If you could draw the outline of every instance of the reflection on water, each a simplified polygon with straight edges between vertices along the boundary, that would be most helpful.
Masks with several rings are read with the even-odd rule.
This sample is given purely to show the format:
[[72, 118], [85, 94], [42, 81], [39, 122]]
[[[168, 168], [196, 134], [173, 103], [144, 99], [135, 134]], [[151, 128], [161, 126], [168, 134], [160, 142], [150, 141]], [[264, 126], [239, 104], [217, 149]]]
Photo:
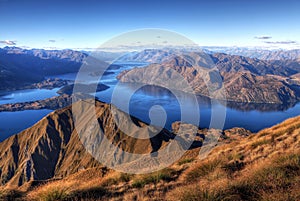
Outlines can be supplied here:
[[[263, 112], [285, 111], [296, 106], [299, 103], [295, 102], [294, 102], [283, 104], [258, 103], [253, 103], [226, 101], [218, 100], [217, 102], [229, 108], [245, 112], [248, 111], [254, 111], [252, 110]], [[142, 87], [136, 92], [146, 95], [158, 98], [165, 97], [169, 97], [167, 98], [174, 99], [175, 97], [171, 91], [165, 88], [157, 86], [156, 86], [147, 85]], [[201, 108], [202, 107], [211, 107], [211, 100], [210, 98], [205, 96], [197, 95], [197, 100]], [[187, 100], [192, 99], [192, 94], [185, 93], [183, 92], [177, 91], [177, 93], [179, 93], [181, 97], [182, 98]], [[139, 84], [137, 84], [127, 83], [123, 85], [125, 85], [129, 88], [136, 88], [134, 87]]]
[[296, 106], [298, 104], [295, 102], [288, 103], [282, 104], [273, 104], [255, 103], [250, 103], [232, 102], [227, 102], [226, 105], [227, 107], [238, 110], [243, 111], [250, 111], [254, 110], [264, 112], [281, 111], [285, 111]]

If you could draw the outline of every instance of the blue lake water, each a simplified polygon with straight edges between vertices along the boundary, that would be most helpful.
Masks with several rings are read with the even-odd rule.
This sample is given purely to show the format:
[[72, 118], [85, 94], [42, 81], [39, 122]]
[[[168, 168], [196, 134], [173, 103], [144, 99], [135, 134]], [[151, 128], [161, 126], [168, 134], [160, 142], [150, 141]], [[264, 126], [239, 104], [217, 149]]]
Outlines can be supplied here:
[[52, 97], [58, 95], [56, 92], [57, 92], [59, 88], [55, 88], [50, 90], [46, 89], [35, 89], [19, 90], [11, 92], [0, 92], [0, 104], [14, 103], [32, 101], [37, 100], [41, 100]]
[[[219, 101], [212, 103], [210, 99], [205, 97], [197, 96], [198, 107], [199, 107], [200, 120], [198, 125], [203, 128], [211, 127], [210, 126], [212, 114], [211, 113], [212, 107], [217, 110], [226, 112], [226, 117], [223, 128], [226, 129], [236, 127], [243, 127], [252, 131], [256, 132], [264, 128], [272, 126], [288, 118], [300, 115], [300, 103], [288, 105], [264, 104], [237, 103], [231, 102], [226, 103]], [[150, 122], [149, 114], [150, 108], [156, 105], [159, 105], [163, 107], [167, 114], [166, 128], [170, 129], [173, 122], [181, 120], [180, 104], [174, 95], [169, 90], [151, 86], [147, 86], [141, 88], [133, 94], [130, 100], [129, 110], [130, 114], [148, 123]], [[192, 114], [196, 111], [193, 109], [197, 107], [192, 100], [192, 95], [184, 93], [180, 93], [180, 98], [184, 103], [185, 112]], [[105, 91], [99, 92], [96, 95], [99, 99], [105, 102], [111, 102], [111, 95], [114, 89], [113, 86], [111, 88]], [[130, 84], [123, 84], [119, 86], [121, 89], [119, 94], [120, 100], [133, 90], [135, 87]], [[116, 104], [118, 108], [126, 108], [126, 105], [121, 101], [113, 103]]]
[[50, 110], [25, 110], [27, 111], [7, 112], [0, 112], [0, 141], [2, 141], [13, 134], [18, 133], [26, 128], [30, 127], [46, 115], [52, 111]]
[[[198, 96], [196, 106], [191, 95], [182, 92], [178, 92], [180, 99], [184, 101], [185, 111], [189, 114], [195, 114], [195, 108], [199, 107], [200, 120], [198, 124], [201, 127], [209, 127], [211, 122], [212, 112], [212, 107], [221, 111], [226, 110], [226, 118], [224, 124], [224, 129], [235, 127], [243, 127], [254, 132], [258, 131], [264, 128], [272, 126], [288, 118], [300, 115], [300, 103], [287, 105], [265, 104], [236, 103], [232, 102], [225, 103], [221, 101], [212, 103], [209, 98]], [[181, 120], [181, 115], [180, 106], [177, 98], [169, 90], [158, 87], [150, 86], [144, 86], [135, 91], [136, 84], [121, 83], [119, 86], [117, 101], [113, 103], [122, 109], [128, 107], [122, 100], [125, 97], [132, 93], [129, 104], [129, 113], [134, 116], [146, 122], [150, 123], [149, 111], [154, 106], [159, 105], [165, 110], [167, 117], [165, 127], [170, 129], [172, 122]], [[29, 110], [31, 111], [11, 112], [0, 112], [0, 141], [11, 135], [31, 126], [52, 110]], [[23, 90], [10, 93], [0, 96], [0, 104], [38, 100], [48, 98], [56, 95], [57, 89], [49, 90], [36, 90]], [[101, 82], [111, 87], [108, 90], [97, 92], [96, 96], [102, 101], [110, 103], [112, 94], [118, 81], [115, 78], [118, 73], [126, 69], [146, 65], [141, 63], [139, 64], [127, 63], [129, 64], [123, 64], [121, 69], [108, 70], [114, 74], [108, 74], [103, 76]], [[63, 79], [74, 80], [77, 74], [72, 74], [54, 76]], [[86, 75], [88, 82], [94, 82], [99, 78]], [[158, 110], [157, 116], [161, 115]]]

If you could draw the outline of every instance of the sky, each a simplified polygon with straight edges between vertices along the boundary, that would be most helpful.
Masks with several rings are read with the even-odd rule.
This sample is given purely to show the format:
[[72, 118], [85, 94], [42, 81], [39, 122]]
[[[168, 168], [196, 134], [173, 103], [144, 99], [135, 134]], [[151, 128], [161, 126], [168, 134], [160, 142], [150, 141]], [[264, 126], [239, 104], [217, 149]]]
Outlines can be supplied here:
[[0, 0], [0, 47], [9, 46], [16, 46], [26, 48], [69, 49], [84, 49], [95, 48], [118, 35], [129, 31], [150, 28], [155, 28], [173, 31], [183, 35], [201, 46], [256, 46], [295, 49], [300, 47], [300, 0], [286, 0], [282, 1], [274, 0], [211, 0], [204, 1], [200, 0], [187, 0], [181, 1], [171, 0], [109, 0], [72, 0]]

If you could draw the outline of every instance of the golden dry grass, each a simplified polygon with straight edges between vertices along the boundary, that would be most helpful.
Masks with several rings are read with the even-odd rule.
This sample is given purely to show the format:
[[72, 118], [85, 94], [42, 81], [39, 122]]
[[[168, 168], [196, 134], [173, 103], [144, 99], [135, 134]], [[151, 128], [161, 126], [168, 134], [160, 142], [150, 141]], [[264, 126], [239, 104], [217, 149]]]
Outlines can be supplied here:
[[[190, 150], [178, 161], [170, 168], [146, 175], [133, 175], [117, 172], [103, 168], [98, 169], [94, 168], [82, 170], [61, 180], [51, 181], [34, 188], [25, 193], [27, 200], [47, 201], [52, 200], [164, 200], [237, 200], [300, 200], [300, 116], [289, 120], [270, 128], [266, 129], [256, 134], [216, 147], [207, 158], [199, 161], [198, 156], [199, 149]], [[0, 196], [12, 195], [12, 193], [5, 192], [0, 189]]]
[[236, 176], [233, 178], [224, 175], [220, 178], [216, 178], [212, 181], [208, 181], [207, 178], [203, 177], [198, 178], [197, 182], [193, 182], [193, 184], [188, 185], [184, 185], [169, 192], [166, 197], [169, 200], [191, 200], [195, 201], [199, 200], [212, 200], [216, 201], [220, 200], [295, 200], [295, 201], [300, 199], [300, 191], [299, 187], [300, 183], [300, 153], [294, 154], [291, 153], [284, 156], [279, 156], [272, 159], [266, 163], [261, 163], [247, 167], [247, 170]]
[[214, 150], [206, 160], [200, 161], [185, 172], [186, 184], [179, 187], [167, 193], [166, 199], [171, 200], [264, 200], [300, 200], [300, 144], [299, 140], [300, 128], [300, 117], [288, 120], [271, 128], [264, 130], [241, 141], [221, 146]]

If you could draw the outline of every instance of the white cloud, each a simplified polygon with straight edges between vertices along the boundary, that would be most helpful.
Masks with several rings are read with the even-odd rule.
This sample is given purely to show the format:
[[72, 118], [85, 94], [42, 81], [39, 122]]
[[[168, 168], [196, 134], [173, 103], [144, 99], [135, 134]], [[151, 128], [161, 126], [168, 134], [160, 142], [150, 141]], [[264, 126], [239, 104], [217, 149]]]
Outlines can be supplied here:
[[8, 45], [16, 45], [16, 41], [6, 40], [2, 41], [0, 41], [0, 43]]
[[273, 38], [270, 36], [256, 36], [253, 38], [257, 39], [262, 40], [267, 40]]

